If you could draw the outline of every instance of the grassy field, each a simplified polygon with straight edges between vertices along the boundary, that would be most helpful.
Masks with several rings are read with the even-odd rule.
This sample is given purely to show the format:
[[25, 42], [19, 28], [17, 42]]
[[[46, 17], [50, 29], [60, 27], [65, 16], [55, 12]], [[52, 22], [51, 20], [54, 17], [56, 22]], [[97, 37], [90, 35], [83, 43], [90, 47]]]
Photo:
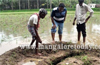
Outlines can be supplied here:
[[[6, 33], [4, 34], [11, 35], [9, 34], [14, 34], [14, 36], [21, 36], [25, 37], [25, 38], [29, 36], [30, 33], [28, 32], [27, 27], [27, 23], [30, 16], [34, 13], [38, 13], [38, 11], [34, 11], [36, 12], [4, 12], [0, 13], [0, 24], [1, 28], [0, 26], [0, 31], [4, 31]], [[44, 20], [41, 20], [40, 25], [41, 26], [39, 30], [40, 33], [43, 33], [48, 27], [46, 26], [51, 24], [48, 24], [48, 22], [51, 23], [50, 21], [50, 17], [49, 12], [48, 14]]]
[[[27, 29], [27, 22], [29, 18], [33, 13], [37, 12], [39, 11], [34, 10], [36, 11], [28, 11], [22, 12], [24, 11], [17, 12], [19, 11], [11, 12], [12, 11], [6, 12], [0, 12], [0, 24], [1, 28], [0, 26], [0, 31], [4, 31], [6, 33], [4, 34], [11, 35], [9, 34], [14, 34], [14, 36], [23, 36], [25, 38], [30, 36], [30, 34]], [[39, 33], [44, 33], [46, 31], [50, 31], [52, 25], [51, 22], [50, 15], [50, 11], [48, 11], [48, 13], [46, 17], [44, 17], [46, 18], [42, 20], [42, 18], [40, 24]], [[95, 22], [100, 24], [100, 17], [99, 19], [100, 12], [99, 11], [95, 11], [93, 16], [89, 21], [88, 23], [94, 22], [95, 24]], [[74, 16], [75, 11], [68, 11], [65, 24], [67, 24], [67, 22], [73, 22]]]

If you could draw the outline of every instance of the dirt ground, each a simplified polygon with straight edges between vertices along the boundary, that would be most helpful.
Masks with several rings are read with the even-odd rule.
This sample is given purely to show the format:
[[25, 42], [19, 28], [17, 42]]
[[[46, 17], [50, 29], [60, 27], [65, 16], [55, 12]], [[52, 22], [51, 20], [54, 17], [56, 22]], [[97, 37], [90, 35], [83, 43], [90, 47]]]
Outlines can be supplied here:
[[[100, 58], [99, 60], [100, 56], [100, 50], [94, 49], [89, 50], [87, 49], [80, 49], [82, 50], [74, 49], [70, 49], [72, 48], [68, 49], [53, 50], [51, 49], [42, 49], [38, 51], [43, 54], [41, 55], [43, 56], [39, 56], [35, 55], [35, 53], [34, 49], [28, 49], [24, 48], [26, 49], [22, 49], [19, 47], [14, 49], [13, 49], [7, 52], [0, 56], [0, 65], [22, 65], [27, 62], [35, 62], [36, 65], [100, 65]], [[70, 43], [65, 42], [64, 42], [61, 44], [68, 45], [75, 45]], [[59, 42], [55, 43], [57, 44], [53, 44], [54, 45], [59, 44]], [[52, 44], [48, 44], [47, 44], [48, 46]]]

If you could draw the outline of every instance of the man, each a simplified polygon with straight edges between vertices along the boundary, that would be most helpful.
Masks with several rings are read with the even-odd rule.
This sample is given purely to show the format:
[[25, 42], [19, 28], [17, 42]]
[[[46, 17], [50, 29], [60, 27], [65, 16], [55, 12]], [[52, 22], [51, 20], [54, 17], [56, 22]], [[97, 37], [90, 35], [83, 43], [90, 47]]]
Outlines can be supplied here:
[[39, 23], [41, 17], [42, 19], [45, 18], [45, 17], [47, 13], [47, 11], [43, 8], [42, 7], [39, 11], [39, 15], [38, 13], [36, 13], [30, 16], [32, 17], [29, 18], [28, 25], [28, 29], [32, 36], [32, 40], [30, 46], [30, 48], [36, 39], [36, 47], [35, 52], [37, 55], [41, 55], [42, 54], [38, 53], [38, 48], [37, 50], [38, 46], [38, 43], [42, 43], [42, 42], [38, 33]]
[[[83, 4], [84, 0], [78, 0], [79, 4], [76, 5], [76, 9], [75, 16], [73, 23], [74, 26], [75, 24], [75, 20], [77, 20], [77, 24], [78, 38], [78, 43], [80, 43], [81, 32], [82, 32], [83, 38], [83, 42], [85, 46], [86, 34], [86, 24], [88, 20], [89, 20], [93, 13], [93, 11], [89, 6], [84, 3]], [[86, 15], [89, 10], [90, 14], [86, 19]]]
[[56, 28], [58, 27], [59, 41], [62, 42], [62, 37], [63, 25], [66, 17], [67, 11], [67, 9], [66, 9], [64, 4], [62, 2], [61, 4], [60, 2], [59, 7], [55, 7], [52, 11], [51, 16], [51, 20], [53, 25], [51, 30], [51, 34], [53, 43], [55, 43], [55, 38]]

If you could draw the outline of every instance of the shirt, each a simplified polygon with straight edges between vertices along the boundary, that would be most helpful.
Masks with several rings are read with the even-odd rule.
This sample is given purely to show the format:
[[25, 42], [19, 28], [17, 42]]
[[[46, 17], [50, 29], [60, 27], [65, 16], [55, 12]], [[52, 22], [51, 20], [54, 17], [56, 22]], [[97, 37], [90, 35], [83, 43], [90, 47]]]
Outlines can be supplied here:
[[33, 26], [35, 25], [33, 24], [38, 25], [39, 28], [39, 20], [40, 22], [39, 14], [35, 13], [36, 14], [31, 15], [30, 19], [29, 17], [28, 25]]
[[33, 26], [34, 26], [35, 23], [37, 25], [38, 20], [38, 16], [37, 15], [33, 15], [29, 18], [28, 25]]
[[66, 13], [67, 10], [64, 6], [64, 10], [61, 12], [59, 12], [59, 7], [54, 7], [56, 8], [53, 8], [51, 15], [51, 16], [56, 22], [63, 23], [64, 21], [64, 20]]
[[88, 11], [90, 12], [90, 16], [92, 16], [93, 12], [94, 12], [89, 6], [84, 3], [83, 3], [81, 7], [78, 3], [76, 6], [76, 10], [75, 15], [77, 22], [77, 24], [81, 24], [85, 22], [86, 18], [86, 15]]

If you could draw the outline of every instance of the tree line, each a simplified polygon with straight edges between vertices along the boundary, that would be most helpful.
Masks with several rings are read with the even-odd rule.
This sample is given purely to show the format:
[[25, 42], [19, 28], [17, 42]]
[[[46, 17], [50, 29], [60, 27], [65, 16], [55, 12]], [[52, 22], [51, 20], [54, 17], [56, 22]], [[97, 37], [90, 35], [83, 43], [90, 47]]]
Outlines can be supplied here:
[[[50, 4], [52, 8], [58, 6], [60, 2], [63, 2], [67, 8], [75, 8], [75, 7], [78, 2], [78, 0], [0, 0], [0, 10], [11, 10], [20, 9], [18, 10], [23, 9], [38, 9], [43, 7], [44, 8], [48, 8], [49, 10], [50, 6]], [[85, 3], [90, 4], [88, 3], [93, 3], [100, 4], [100, 0], [85, 0]]]

